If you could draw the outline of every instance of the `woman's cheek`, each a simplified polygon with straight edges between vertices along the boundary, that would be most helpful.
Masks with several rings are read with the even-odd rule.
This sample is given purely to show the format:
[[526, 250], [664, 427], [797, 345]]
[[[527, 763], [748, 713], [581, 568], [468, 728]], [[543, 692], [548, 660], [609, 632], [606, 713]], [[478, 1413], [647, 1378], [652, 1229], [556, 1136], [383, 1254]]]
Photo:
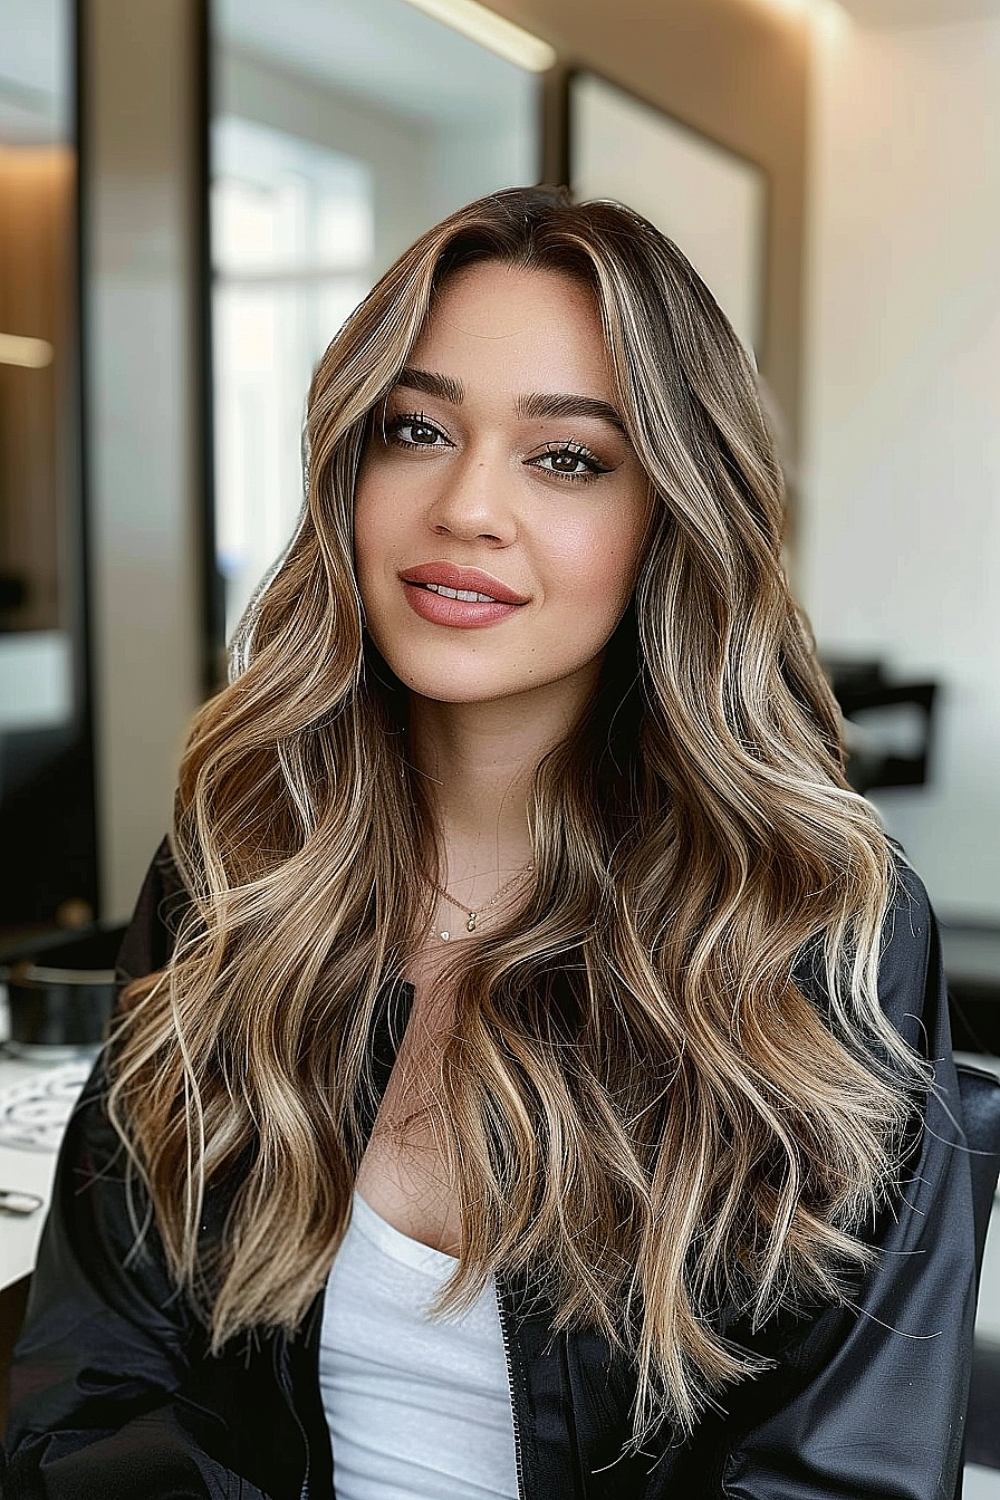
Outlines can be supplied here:
[[574, 559], [568, 560], [564, 575], [568, 585], [576, 596], [579, 603], [596, 615], [616, 616], [625, 603], [631, 590], [631, 576], [634, 569], [634, 550], [628, 544], [628, 539], [617, 534], [611, 537], [605, 531], [589, 540]]

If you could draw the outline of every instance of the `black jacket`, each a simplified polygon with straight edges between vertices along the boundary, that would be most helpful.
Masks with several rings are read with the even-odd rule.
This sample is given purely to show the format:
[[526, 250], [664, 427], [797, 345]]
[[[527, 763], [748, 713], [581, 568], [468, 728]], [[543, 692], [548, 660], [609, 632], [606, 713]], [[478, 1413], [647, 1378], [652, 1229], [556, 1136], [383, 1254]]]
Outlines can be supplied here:
[[[580, 1330], [549, 1340], [548, 1321], [525, 1285], [500, 1284], [523, 1500], [943, 1500], [952, 1500], [960, 1463], [974, 1317], [974, 1255], [969, 1163], [963, 1148], [938, 931], [922, 883], [901, 863], [904, 889], [891, 914], [880, 972], [881, 1003], [899, 1031], [935, 1061], [937, 1077], [903, 1197], [877, 1228], [878, 1262], [861, 1283], [855, 1310], [826, 1309], [808, 1318], [779, 1317], [756, 1336], [734, 1324], [731, 1336], [778, 1359], [775, 1369], [726, 1391], [721, 1409], [705, 1416], [690, 1441], [649, 1443], [649, 1456], [616, 1461], [627, 1434], [633, 1378], [596, 1335]], [[169, 1284], [155, 1230], [140, 1257], [125, 1265], [134, 1236], [124, 1197], [121, 1151], [103, 1108], [103, 1077], [100, 1059], [72, 1117], [60, 1152], [55, 1187], [11, 1378], [11, 1406], [0, 1489], [8, 1500], [184, 1500], [204, 1496], [249, 1500], [332, 1500], [332, 1454], [317, 1381], [322, 1293], [292, 1339], [267, 1328], [210, 1359], [199, 1327]], [[184, 895], [165, 844], [152, 864], [122, 951], [122, 968], [132, 976], [163, 966]], [[385, 1086], [412, 991], [387, 985], [372, 1039], [380, 1089]], [[208, 1209], [220, 1224], [223, 1203]]]

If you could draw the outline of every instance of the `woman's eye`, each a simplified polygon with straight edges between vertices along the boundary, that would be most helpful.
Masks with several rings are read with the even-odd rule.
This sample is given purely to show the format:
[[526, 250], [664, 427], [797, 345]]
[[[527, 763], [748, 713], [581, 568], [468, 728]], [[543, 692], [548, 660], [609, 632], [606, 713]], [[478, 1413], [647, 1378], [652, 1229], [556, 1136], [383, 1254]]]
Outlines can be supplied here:
[[570, 444], [549, 447], [545, 454], [531, 462], [546, 472], [556, 474], [568, 479], [583, 480], [593, 479], [609, 471], [608, 467], [600, 462], [592, 452], [581, 445]]
[[385, 433], [402, 446], [412, 448], [437, 446], [437, 439], [444, 439], [444, 435], [438, 428], [422, 415], [411, 414], [396, 416], [386, 424]]

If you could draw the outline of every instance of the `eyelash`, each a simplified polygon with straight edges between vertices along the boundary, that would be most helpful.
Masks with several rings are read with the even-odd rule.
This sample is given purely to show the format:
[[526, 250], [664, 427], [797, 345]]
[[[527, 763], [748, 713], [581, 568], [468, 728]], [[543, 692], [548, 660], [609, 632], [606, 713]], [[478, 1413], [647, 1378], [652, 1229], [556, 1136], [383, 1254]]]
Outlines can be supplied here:
[[[567, 443], [548, 443], [543, 457], [567, 455], [579, 460], [588, 466], [583, 472], [567, 473], [555, 469], [541, 470], [558, 478], [572, 482], [590, 482], [609, 472], [609, 467], [602, 464], [595, 454], [583, 444], [574, 441]], [[437, 445], [416, 443], [403, 439], [400, 435], [400, 429], [407, 426], [423, 426], [444, 437], [437, 425], [422, 413], [408, 413], [397, 415], [384, 424], [383, 433], [399, 446], [408, 449], [431, 448]], [[538, 460], [531, 460], [534, 466]]]
[[586, 463], [587, 470], [571, 474], [553, 469], [543, 471], [571, 481], [586, 482], [591, 481], [610, 471], [608, 466], [602, 464], [590, 450], [580, 443], [574, 441], [562, 444], [554, 443], [547, 444], [545, 456], [567, 455]]

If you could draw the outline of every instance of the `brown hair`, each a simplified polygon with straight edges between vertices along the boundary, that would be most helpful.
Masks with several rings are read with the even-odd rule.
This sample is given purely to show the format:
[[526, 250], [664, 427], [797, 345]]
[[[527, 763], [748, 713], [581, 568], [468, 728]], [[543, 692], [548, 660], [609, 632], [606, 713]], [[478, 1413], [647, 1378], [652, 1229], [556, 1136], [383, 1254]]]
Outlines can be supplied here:
[[[461, 1205], [461, 1259], [441, 1306], [467, 1305], [493, 1270], [528, 1270], [554, 1306], [554, 1326], [592, 1325], [636, 1361], [635, 1436], [665, 1416], [686, 1430], [715, 1390], [767, 1363], [722, 1337], [722, 1308], [761, 1323], [777, 1306], [838, 1299], [871, 1254], [857, 1237], [897, 1180], [905, 1132], [926, 1073], [881, 1012], [876, 988], [882, 928], [898, 877], [876, 811], [846, 783], [840, 715], [781, 567], [782, 479], [748, 359], [707, 288], [674, 244], [623, 205], [573, 201], [563, 189], [514, 189], [477, 200], [422, 236], [388, 271], [334, 339], [314, 375], [307, 413], [307, 502], [291, 545], [248, 609], [235, 647], [232, 683], [197, 714], [180, 771], [173, 849], [193, 902], [167, 969], [132, 984], [115, 1039], [110, 1108], [150, 1197], [172, 1270], [209, 1323], [213, 1348], [256, 1323], [295, 1327], [325, 1279], [347, 1224], [360, 1149], [356, 1102], [368, 1076], [367, 1038], [380, 986], [402, 972], [405, 940], [430, 919], [423, 867], [439, 878], [434, 817], [404, 756], [406, 695], [367, 637], [352, 560], [353, 490], [368, 423], [398, 377], [443, 280], [461, 266], [486, 258], [583, 277], [595, 293], [630, 440], [658, 496], [659, 512], [633, 598], [609, 646], [596, 694], [576, 727], [538, 766], [528, 807], [537, 882], [484, 946], [449, 958], [457, 1009], [438, 1075], [441, 1140]], [[204, 1196], [253, 1142], [255, 1167], [239, 1184], [210, 1275], [197, 1235]], [[807, 950], [815, 954], [824, 994], [806, 993], [795, 966]]]

